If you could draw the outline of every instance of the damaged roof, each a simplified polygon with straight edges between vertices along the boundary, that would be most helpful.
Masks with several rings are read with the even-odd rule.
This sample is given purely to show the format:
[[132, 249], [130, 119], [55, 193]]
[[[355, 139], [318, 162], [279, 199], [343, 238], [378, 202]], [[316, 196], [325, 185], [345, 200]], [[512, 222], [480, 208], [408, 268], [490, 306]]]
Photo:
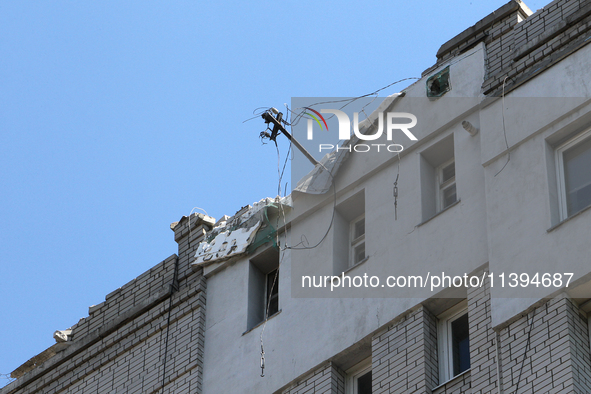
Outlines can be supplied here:
[[218, 262], [222, 262], [248, 253], [255, 250], [259, 246], [268, 242], [274, 242], [274, 238], [279, 223], [272, 224], [269, 218], [269, 209], [283, 212], [292, 206], [291, 195], [283, 198], [266, 198], [242, 208], [231, 218], [226, 217], [216, 223], [215, 227], [207, 234], [205, 241], [200, 243], [195, 255], [195, 260], [192, 264], [193, 267], [206, 266]]

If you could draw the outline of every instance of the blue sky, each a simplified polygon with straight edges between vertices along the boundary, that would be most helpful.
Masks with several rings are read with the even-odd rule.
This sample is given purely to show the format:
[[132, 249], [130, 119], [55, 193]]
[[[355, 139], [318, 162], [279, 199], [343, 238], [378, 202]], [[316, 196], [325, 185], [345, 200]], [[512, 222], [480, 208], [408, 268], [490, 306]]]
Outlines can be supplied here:
[[[444, 3], [432, 1], [245, 2], [147, 1], [40, 1], [0, 2], [0, 295], [3, 302], [0, 330], [0, 374], [6, 374], [54, 343], [52, 335], [56, 329], [66, 329], [88, 314], [88, 306], [102, 302], [106, 295], [177, 251], [169, 225], [199, 206], [211, 216], [233, 215], [242, 206], [277, 194], [277, 153], [273, 145], [262, 145], [257, 135], [265, 128], [260, 117], [245, 123], [257, 107], [281, 107], [293, 97], [357, 96], [369, 93], [402, 78], [417, 77], [435, 62], [435, 54], [440, 45], [507, 2], [503, 0], [483, 1], [451, 0]], [[532, 11], [543, 7], [547, 1], [526, 1]], [[383, 91], [381, 97], [400, 91], [407, 82]], [[280, 140], [283, 156], [288, 142]]]

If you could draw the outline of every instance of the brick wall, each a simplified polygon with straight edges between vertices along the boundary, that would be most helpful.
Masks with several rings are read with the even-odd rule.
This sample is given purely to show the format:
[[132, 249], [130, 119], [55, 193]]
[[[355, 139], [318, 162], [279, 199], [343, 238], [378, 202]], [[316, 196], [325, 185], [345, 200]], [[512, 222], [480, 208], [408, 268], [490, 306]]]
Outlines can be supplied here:
[[532, 311], [500, 331], [502, 380], [504, 392], [535, 393], [591, 393], [591, 363], [587, 322], [587, 318], [580, 314], [578, 306], [565, 295], [560, 295]]
[[433, 394], [457, 394], [478, 393], [478, 391], [474, 391], [471, 387], [472, 383], [470, 373], [468, 372], [460, 375], [448, 382], [444, 385], [437, 388], [433, 390]]
[[[179, 244], [179, 254], [170, 257], [123, 286], [107, 295], [105, 301], [89, 309], [89, 317], [80, 320], [73, 328], [72, 335], [65, 349], [29, 371], [12, 383], [0, 390], [0, 394], [62, 393], [161, 393], [164, 385], [164, 393], [201, 393], [204, 338], [206, 282], [200, 271], [192, 271], [188, 265], [199, 241], [203, 238], [205, 226], [212, 225], [212, 219], [201, 215], [193, 215], [189, 226], [189, 218], [185, 217], [173, 227], [175, 239]], [[177, 285], [172, 292], [176, 265], [178, 264]]]
[[429, 74], [445, 63], [475, 47], [478, 43], [483, 42], [487, 43], [488, 60], [493, 68], [500, 63], [503, 50], [509, 49], [503, 46], [504, 42], [503, 39], [508, 34], [512, 34], [513, 29], [519, 22], [527, 17], [530, 11], [519, 1], [513, 0], [501, 7], [455, 37], [443, 44], [437, 52], [437, 63], [433, 66], [423, 72], [423, 76]]
[[189, 265], [193, 260], [199, 244], [204, 238], [206, 232], [215, 224], [215, 220], [208, 216], [201, 214], [194, 214], [189, 217], [184, 217], [177, 223], [172, 223], [171, 228], [174, 232], [175, 240], [178, 244], [179, 270], [179, 281], [182, 286], [188, 282], [196, 280], [201, 275], [202, 270], [193, 271]]
[[431, 393], [431, 389], [437, 385], [438, 377], [437, 350], [437, 343], [436, 334], [437, 330], [436, 319], [427, 309], [420, 307], [419, 309], [407, 315], [400, 321], [377, 333], [372, 340], [372, 369], [373, 393]]
[[89, 308], [89, 316], [81, 319], [78, 323], [71, 327], [72, 331], [71, 337], [74, 340], [82, 338], [98, 328], [110, 322], [118, 316], [136, 305], [140, 304], [142, 301], [172, 282], [176, 259], [176, 255], [173, 255], [131, 281], [107, 295], [104, 301], [99, 304]]
[[280, 392], [284, 394], [345, 394], [345, 374], [337, 367], [333, 364], [329, 362], [310, 373], [299, 379], [292, 385]]
[[477, 393], [497, 393], [497, 368], [496, 349], [497, 345], [496, 334], [492, 327], [490, 296], [490, 283], [487, 278], [483, 287], [468, 288], [468, 311], [470, 346], [470, 356], [471, 368], [470, 372], [471, 388], [472, 392]]
[[515, 0], [508, 3], [449, 41], [442, 45], [437, 54], [437, 64], [423, 72], [424, 77], [451, 60], [459, 56], [480, 42], [484, 42], [486, 46], [486, 73], [482, 88], [483, 94], [491, 96], [501, 96], [505, 81], [505, 93], [524, 83], [590, 42], [591, 30], [591, 0], [555, 0], [542, 9], [528, 16], [529, 10], [519, 1]]
[[[200, 270], [192, 271], [189, 265], [206, 228], [213, 224], [210, 218], [193, 215], [189, 229], [189, 218], [184, 218], [172, 227], [179, 245], [178, 264], [178, 289], [170, 295], [178, 256], [173, 255], [127, 284], [107, 295], [104, 302], [91, 308], [90, 315], [75, 326], [67, 348], [1, 390], [0, 394], [57, 393], [161, 393], [164, 385], [164, 393], [201, 393], [206, 293], [206, 281]], [[420, 305], [375, 332], [371, 337], [373, 393], [383, 393], [484, 394], [498, 392], [497, 366], [501, 372], [501, 389], [506, 393], [591, 392], [591, 361], [587, 319], [575, 302], [562, 294], [493, 331], [491, 317], [490, 287], [487, 282], [484, 287], [468, 289], [467, 297], [470, 338], [471, 370], [442, 385], [438, 384], [437, 319], [425, 306]], [[278, 394], [345, 393], [346, 375], [335, 363], [329, 361], [290, 383]], [[164, 351], [168, 329], [168, 350]], [[497, 345], [501, 360], [497, 363]]]
[[505, 91], [509, 91], [542, 72], [565, 57], [588, 43], [587, 39], [591, 33], [591, 3], [587, 0], [555, 0], [520, 23], [513, 24], [512, 28], [502, 27], [496, 34], [494, 28], [490, 30], [489, 34], [485, 41], [487, 50], [487, 75], [482, 87], [485, 95], [499, 96], [502, 90], [503, 82], [507, 76]]
[[[566, 296], [561, 295], [540, 306], [530, 313], [499, 330], [499, 335], [492, 327], [489, 282], [484, 287], [468, 289], [468, 311], [470, 335], [470, 351], [471, 367], [469, 371], [438, 387], [437, 370], [437, 322], [435, 317], [423, 307], [409, 314], [376, 334], [373, 339], [372, 348], [373, 393], [405, 392], [438, 394], [497, 393], [497, 345], [500, 352], [501, 383], [503, 392], [512, 393], [518, 389], [518, 393], [591, 393], [591, 360], [587, 317], [580, 312], [576, 303]], [[524, 361], [526, 346], [528, 350]]]

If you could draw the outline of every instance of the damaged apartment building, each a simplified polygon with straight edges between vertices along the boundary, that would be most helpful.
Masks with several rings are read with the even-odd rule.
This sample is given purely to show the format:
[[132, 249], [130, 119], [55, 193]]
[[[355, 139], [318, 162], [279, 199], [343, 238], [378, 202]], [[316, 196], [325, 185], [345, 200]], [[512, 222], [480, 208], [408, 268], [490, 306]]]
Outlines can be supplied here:
[[[0, 394], [64, 393], [267, 393], [271, 394], [462, 393], [591, 393], [591, 267], [589, 256], [591, 225], [591, 42], [591, 0], [556, 0], [534, 13], [520, 0], [512, 0], [441, 46], [435, 64], [402, 93], [388, 98], [358, 127], [365, 136], [374, 133], [381, 112], [413, 113], [419, 121], [399, 154], [362, 154], [354, 150], [328, 154], [287, 197], [263, 199], [221, 219], [195, 213], [171, 225], [179, 251], [110, 294], [73, 327], [55, 333], [56, 343], [12, 372], [16, 380], [0, 390]], [[361, 141], [358, 136], [349, 140], [350, 147]], [[349, 289], [342, 285], [349, 278], [354, 283]], [[367, 275], [369, 284], [354, 282]]]

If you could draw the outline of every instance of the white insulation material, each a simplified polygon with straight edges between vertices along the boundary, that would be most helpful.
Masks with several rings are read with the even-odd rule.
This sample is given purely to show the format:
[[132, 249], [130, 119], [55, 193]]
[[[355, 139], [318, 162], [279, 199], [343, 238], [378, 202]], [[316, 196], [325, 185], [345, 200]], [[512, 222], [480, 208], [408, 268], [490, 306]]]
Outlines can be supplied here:
[[256, 236], [256, 234], [261, 225], [261, 221], [257, 221], [251, 228], [240, 228], [233, 231], [224, 231], [220, 233], [210, 242], [201, 242], [195, 255], [196, 259], [193, 264], [200, 265], [207, 265], [214, 262], [226, 260], [234, 256], [245, 253], [247, 248]]

